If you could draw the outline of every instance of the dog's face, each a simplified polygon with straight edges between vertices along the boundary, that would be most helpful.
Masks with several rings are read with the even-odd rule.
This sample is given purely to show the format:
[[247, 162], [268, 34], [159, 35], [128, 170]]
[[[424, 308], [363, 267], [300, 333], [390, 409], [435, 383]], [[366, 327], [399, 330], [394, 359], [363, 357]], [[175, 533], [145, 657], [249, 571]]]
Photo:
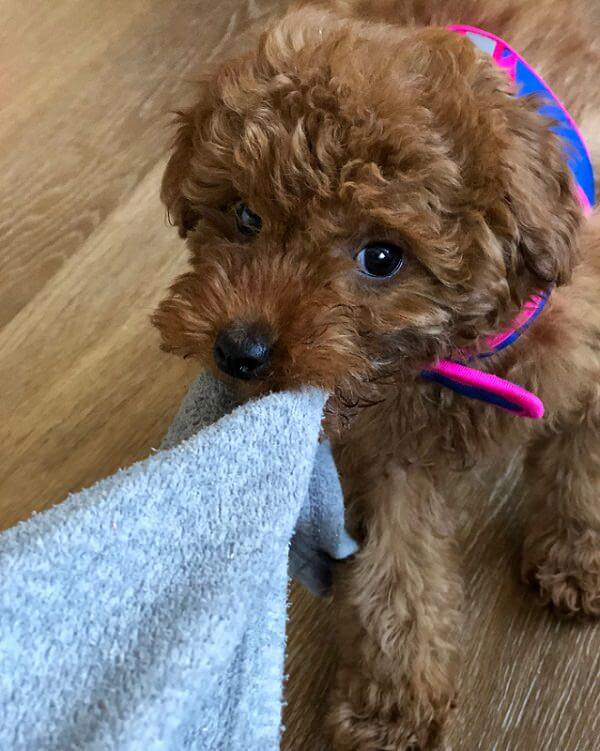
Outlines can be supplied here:
[[444, 30], [409, 30], [342, 19], [317, 9], [293, 12], [264, 34], [256, 51], [221, 68], [203, 83], [199, 104], [180, 116], [180, 129], [163, 184], [163, 197], [171, 216], [190, 246], [192, 270], [177, 281], [154, 317], [166, 350], [198, 358], [221, 374], [248, 381], [258, 389], [314, 384], [332, 390], [395, 373], [413, 372], [456, 347], [471, 346], [509, 320], [533, 290], [569, 279], [580, 213], [558, 141], [532, 102], [514, 98], [504, 75], [467, 40]]

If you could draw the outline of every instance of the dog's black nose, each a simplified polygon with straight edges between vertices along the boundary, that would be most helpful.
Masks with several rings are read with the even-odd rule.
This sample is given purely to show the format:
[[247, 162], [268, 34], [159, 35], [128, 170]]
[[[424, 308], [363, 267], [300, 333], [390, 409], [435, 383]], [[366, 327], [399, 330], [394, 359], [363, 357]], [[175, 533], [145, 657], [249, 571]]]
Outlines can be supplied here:
[[271, 355], [271, 343], [269, 335], [254, 325], [233, 324], [221, 331], [216, 340], [214, 348], [214, 355], [215, 361], [220, 370], [235, 378], [246, 380], [259, 377], [263, 373]]

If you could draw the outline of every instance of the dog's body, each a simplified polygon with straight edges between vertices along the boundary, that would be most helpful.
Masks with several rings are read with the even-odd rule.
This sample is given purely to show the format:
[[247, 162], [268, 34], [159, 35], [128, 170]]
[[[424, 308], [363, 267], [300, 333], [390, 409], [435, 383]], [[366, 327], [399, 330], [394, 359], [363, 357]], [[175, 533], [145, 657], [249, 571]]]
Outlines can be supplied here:
[[[250, 383], [256, 390], [314, 383], [335, 392], [328, 429], [335, 444], [351, 530], [363, 544], [360, 553], [340, 570], [336, 590], [340, 627], [340, 668], [330, 716], [336, 751], [378, 751], [424, 747], [435, 742], [454, 701], [462, 590], [453, 533], [456, 509], [469, 490], [473, 466], [498, 465], [520, 447], [526, 452], [525, 483], [530, 522], [524, 545], [523, 573], [546, 601], [567, 614], [600, 615], [600, 214], [583, 222], [560, 146], [534, 107], [509, 95], [499, 72], [466, 41], [436, 27], [468, 22], [509, 40], [544, 75], [578, 121], [593, 152], [600, 153], [598, 13], [589, 1], [488, 2], [484, 11], [476, 1], [341, 0], [325, 9], [305, 4], [266, 32], [257, 50], [211, 77], [199, 104], [184, 114], [176, 148], [164, 180], [163, 197], [182, 234], [189, 234], [193, 270], [177, 283], [155, 316], [167, 349], [195, 356], [214, 367], [213, 346], [223, 327], [242, 320], [260, 328], [260, 368]], [[544, 421], [526, 421], [422, 380], [419, 369], [459, 347], [474, 348], [511, 321], [532, 291], [558, 284], [540, 317], [514, 345], [477, 365], [536, 392], [547, 406]], [[403, 250], [401, 269], [381, 282], [357, 276], [356, 250], [381, 236]], [[242, 199], [253, 211], [243, 209], [239, 235], [228, 206]], [[230, 356], [217, 346], [217, 363]]]

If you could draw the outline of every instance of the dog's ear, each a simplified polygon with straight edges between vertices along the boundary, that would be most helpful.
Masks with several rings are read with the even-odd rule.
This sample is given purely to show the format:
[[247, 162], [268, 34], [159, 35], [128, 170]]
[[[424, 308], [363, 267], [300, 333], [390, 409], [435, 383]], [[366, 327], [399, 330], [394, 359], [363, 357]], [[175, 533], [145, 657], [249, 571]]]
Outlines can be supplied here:
[[183, 239], [196, 226], [199, 216], [184, 193], [184, 185], [188, 175], [192, 153], [193, 144], [192, 144], [194, 121], [193, 111], [181, 111], [176, 114], [177, 132], [173, 143], [172, 150], [162, 181], [161, 192], [161, 199], [166, 206], [170, 222], [178, 228], [179, 234]]
[[538, 112], [538, 102], [522, 99], [514, 100], [508, 114], [508, 140], [500, 158], [506, 161], [500, 167], [504, 171], [506, 188], [505, 199], [512, 225], [507, 251], [507, 266], [518, 278], [526, 269], [541, 288], [553, 283], [560, 285], [568, 282], [577, 259], [578, 233], [583, 214], [565, 157], [564, 146], [551, 128], [552, 123]]

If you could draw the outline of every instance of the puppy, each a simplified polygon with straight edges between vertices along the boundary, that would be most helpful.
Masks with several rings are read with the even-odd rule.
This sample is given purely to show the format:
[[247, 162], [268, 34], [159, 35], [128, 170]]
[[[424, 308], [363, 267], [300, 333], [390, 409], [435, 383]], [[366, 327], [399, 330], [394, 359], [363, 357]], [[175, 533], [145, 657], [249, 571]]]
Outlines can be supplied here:
[[[600, 106], [600, 50], [592, 0], [489, 1], [466, 0], [339, 0], [328, 5], [298, 5], [264, 31], [254, 49], [203, 77], [195, 105], [179, 114], [179, 130], [163, 182], [162, 199], [191, 252], [191, 270], [178, 280], [153, 317], [167, 351], [196, 358], [223, 377], [236, 380], [249, 394], [313, 384], [331, 392], [325, 428], [333, 441], [344, 488], [349, 529], [361, 542], [361, 551], [340, 569], [336, 584], [340, 651], [337, 683], [331, 699], [330, 722], [335, 751], [373, 751], [435, 746], [454, 703], [462, 593], [454, 537], [456, 511], [473, 481], [473, 467], [496, 466], [520, 446], [524, 451], [529, 524], [523, 550], [523, 575], [552, 607], [567, 614], [600, 616], [600, 218], [584, 216], [561, 142], [534, 98], [517, 96], [505, 72], [467, 37], [447, 30], [449, 24], [470, 24], [496, 34], [512, 44], [549, 80], [597, 152], [594, 116]], [[546, 404], [544, 420], [525, 419], [423, 377], [424, 368], [462, 353], [482, 353], [487, 340], [510, 327], [532, 295], [548, 297], [545, 308], [515, 342], [486, 358], [471, 357], [470, 367], [532, 390]]]

